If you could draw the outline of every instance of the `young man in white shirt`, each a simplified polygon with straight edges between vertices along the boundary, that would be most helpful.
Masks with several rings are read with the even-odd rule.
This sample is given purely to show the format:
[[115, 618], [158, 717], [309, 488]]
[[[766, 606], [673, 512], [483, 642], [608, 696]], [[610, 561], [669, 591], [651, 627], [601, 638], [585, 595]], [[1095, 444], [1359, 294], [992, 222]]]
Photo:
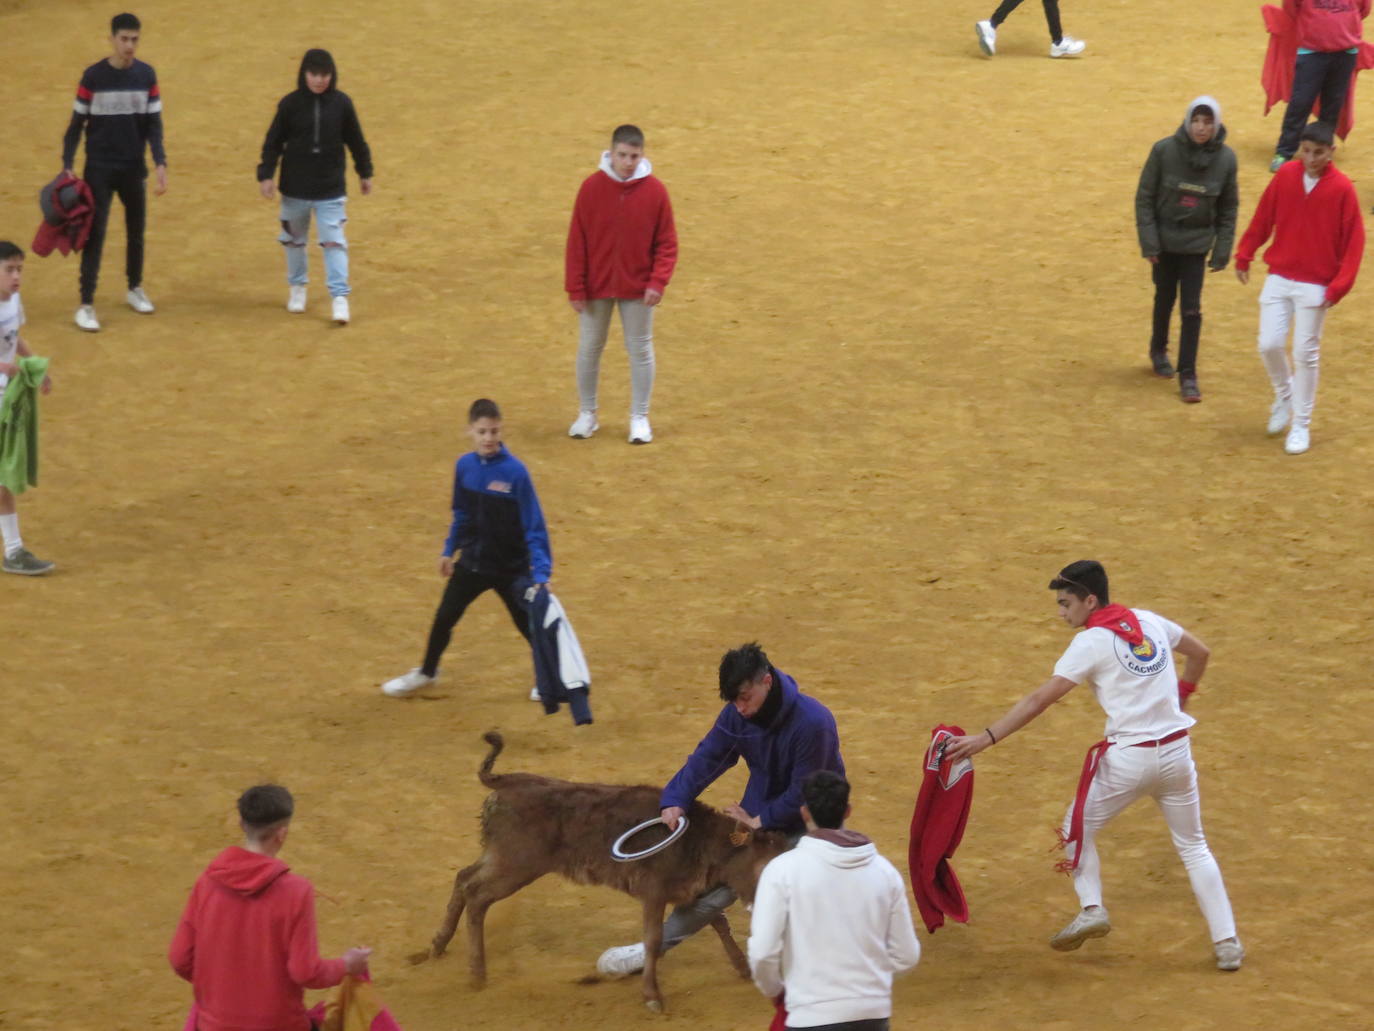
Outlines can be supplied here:
[[756, 986], [771, 999], [785, 994], [786, 1028], [813, 1031], [889, 1031], [892, 976], [914, 967], [921, 957], [901, 875], [867, 837], [842, 825], [850, 814], [849, 785], [840, 773], [819, 769], [804, 779], [802, 815], [808, 830], [793, 849], [772, 860], [761, 873], [752, 913], [748, 957]]
[[[1154, 797], [1165, 819], [1211, 933], [1217, 967], [1228, 972], [1239, 969], [1244, 954], [1220, 871], [1203, 835], [1196, 775], [1187, 731], [1195, 722], [1182, 708], [1204, 671], [1211, 652], [1201, 640], [1156, 613], [1109, 603], [1107, 574], [1099, 562], [1082, 559], [1065, 567], [1048, 587], [1055, 591], [1060, 617], [1073, 629], [1088, 627], [1071, 642], [1049, 678], [980, 734], [953, 738], [944, 756], [955, 761], [970, 757], [1021, 729], [1080, 683], [1088, 680], [1107, 717], [1105, 738], [1089, 751], [1076, 797], [1067, 814], [1062, 834], [1068, 857], [1061, 867], [1070, 871], [1083, 910], [1050, 941], [1056, 950], [1069, 951], [1112, 930], [1104, 905], [1095, 835], [1104, 825], [1139, 797]], [[1183, 678], [1178, 677], [1173, 658], [1174, 651], [1187, 658]]]

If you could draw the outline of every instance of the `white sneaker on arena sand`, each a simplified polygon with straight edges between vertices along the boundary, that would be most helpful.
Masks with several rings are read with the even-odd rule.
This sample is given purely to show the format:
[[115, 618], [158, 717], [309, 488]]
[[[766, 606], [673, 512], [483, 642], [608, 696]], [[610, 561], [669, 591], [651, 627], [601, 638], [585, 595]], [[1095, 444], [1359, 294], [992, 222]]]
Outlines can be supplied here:
[[1292, 410], [1291, 400], [1278, 398], [1272, 404], [1266, 429], [1269, 435], [1277, 435], [1287, 429], [1291, 420]]
[[139, 313], [147, 314], [155, 312], [155, 307], [142, 287], [140, 286], [129, 290], [126, 295], [126, 301], [132, 309]]
[[82, 305], [76, 310], [74, 321], [77, 327], [87, 332], [97, 332], [101, 329], [93, 305]]
[[350, 311], [349, 300], [347, 296], [337, 296], [333, 298], [332, 307], [332, 318], [334, 322], [343, 325], [348, 324], [350, 320]]
[[1085, 48], [1085, 42], [1065, 34], [1059, 43], [1050, 43], [1049, 56], [1053, 58], [1071, 57], [1081, 54]]
[[1304, 454], [1310, 448], [1310, 433], [1308, 428], [1294, 425], [1289, 431], [1285, 441], [1285, 452], [1291, 455]]
[[596, 964], [598, 973], [605, 976], [624, 977], [642, 972], [644, 966], [645, 950], [642, 942], [633, 945], [613, 947], [603, 952]]
[[305, 285], [290, 285], [286, 310], [291, 313], [302, 313], [306, 310], [307, 302], [307, 289]]
[[529, 698], [531, 701], [538, 702], [542, 701], [537, 685], [531, 688]]
[[976, 22], [975, 29], [980, 48], [989, 57], [995, 56], [996, 50], [996, 30], [989, 19]]
[[653, 435], [648, 417], [634, 416], [631, 419], [628, 441], [632, 444], [647, 444], [653, 440]]
[[596, 417], [596, 413], [592, 411], [581, 411], [573, 424], [569, 428], [568, 435], [573, 438], [584, 439], [590, 438], [600, 427]]
[[1108, 914], [1104, 907], [1099, 906], [1081, 910], [1067, 926], [1051, 938], [1050, 943], [1053, 948], [1059, 951], [1070, 951], [1078, 949], [1087, 939], [1106, 936], [1111, 930]]
[[1219, 941], [1214, 944], [1214, 951], [1217, 969], [1224, 971], [1235, 971], [1240, 969], [1245, 953], [1242, 944], [1236, 939]]
[[423, 674], [419, 668], [415, 668], [405, 674], [385, 682], [381, 688], [382, 692], [391, 697], [404, 697], [437, 681], [437, 676], [431, 677]]

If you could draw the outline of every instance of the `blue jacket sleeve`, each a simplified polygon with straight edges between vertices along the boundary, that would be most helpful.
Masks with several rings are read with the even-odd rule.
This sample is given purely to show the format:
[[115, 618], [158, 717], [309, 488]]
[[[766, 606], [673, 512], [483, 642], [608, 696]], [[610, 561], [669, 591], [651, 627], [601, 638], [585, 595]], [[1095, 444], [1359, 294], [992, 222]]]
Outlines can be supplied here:
[[798, 734], [790, 743], [787, 760], [790, 764], [789, 784], [783, 794], [765, 804], [757, 815], [764, 830], [796, 826], [801, 824], [800, 808], [803, 803], [802, 782], [812, 772], [819, 769], [830, 769], [843, 774], [843, 767], [839, 757], [838, 734], [833, 718], [827, 712], [808, 733]]
[[536, 583], [547, 583], [551, 577], [552, 558], [548, 535], [540, 504], [527, 471], [522, 470], [522, 475], [516, 480], [515, 491], [525, 540], [530, 559], [531, 575]]
[[455, 468], [452, 502], [453, 518], [447, 538], [444, 545], [443, 555], [450, 558], [455, 552], [460, 533], [469, 521], [469, 516], [464, 505], [461, 484], [461, 459]]
[[678, 772], [669, 782], [661, 794], [660, 808], [675, 806], [687, 809], [700, 793], [723, 773], [738, 763], [739, 753], [732, 736], [722, 727], [719, 718]]

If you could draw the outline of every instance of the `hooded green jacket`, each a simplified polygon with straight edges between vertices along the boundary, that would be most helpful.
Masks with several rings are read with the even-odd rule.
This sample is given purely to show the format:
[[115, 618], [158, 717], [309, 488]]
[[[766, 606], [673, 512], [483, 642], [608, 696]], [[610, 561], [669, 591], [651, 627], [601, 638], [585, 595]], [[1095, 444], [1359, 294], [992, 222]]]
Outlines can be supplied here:
[[0, 402], [0, 484], [17, 495], [38, 483], [39, 450], [38, 445], [38, 402], [40, 389], [49, 365], [49, 358], [26, 355], [18, 360], [19, 374], [10, 381]]
[[1229, 262], [1234, 241], [1238, 206], [1237, 162], [1234, 151], [1225, 144], [1226, 126], [1220, 123], [1213, 139], [1200, 146], [1189, 139], [1186, 121], [1173, 135], [1154, 144], [1141, 175], [1135, 201], [1137, 227], [1142, 256], [1150, 259], [1163, 252], [1185, 254], [1210, 254], [1209, 267], [1223, 270]]

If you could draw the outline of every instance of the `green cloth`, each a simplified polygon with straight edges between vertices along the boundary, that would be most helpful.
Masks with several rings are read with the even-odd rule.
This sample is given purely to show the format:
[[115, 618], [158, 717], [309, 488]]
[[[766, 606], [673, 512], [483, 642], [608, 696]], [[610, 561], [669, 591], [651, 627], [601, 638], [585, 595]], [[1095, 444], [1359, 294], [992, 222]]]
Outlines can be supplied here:
[[43, 357], [28, 356], [18, 359], [19, 373], [9, 383], [0, 402], [0, 484], [17, 495], [38, 484], [39, 451], [38, 444], [38, 403], [41, 386], [46, 374], [50, 359]]

